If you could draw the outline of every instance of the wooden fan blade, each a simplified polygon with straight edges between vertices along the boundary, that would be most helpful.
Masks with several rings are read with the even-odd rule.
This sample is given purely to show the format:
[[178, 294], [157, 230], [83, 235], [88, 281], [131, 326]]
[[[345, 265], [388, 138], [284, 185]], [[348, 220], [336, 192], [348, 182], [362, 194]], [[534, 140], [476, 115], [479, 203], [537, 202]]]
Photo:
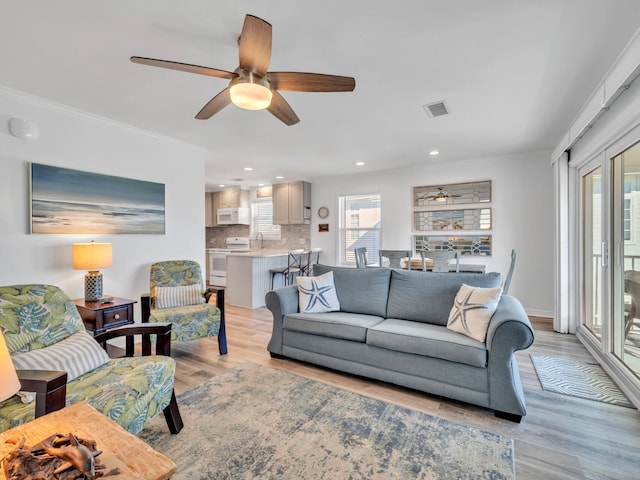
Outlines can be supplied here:
[[297, 123], [300, 121], [290, 105], [288, 103], [277, 91], [273, 91], [272, 99], [270, 105], [267, 110], [280, 120], [289, 126]]
[[259, 18], [252, 15], [246, 15], [241, 35], [239, 41], [239, 60], [240, 68], [256, 73], [262, 76], [266, 74], [269, 65], [272, 46], [272, 26], [267, 22]]
[[208, 119], [220, 111], [231, 103], [231, 99], [229, 91], [229, 87], [228, 87], [219, 93], [207, 103], [195, 117], [197, 119]]
[[350, 77], [311, 73], [295, 72], [268, 72], [268, 79], [272, 87], [277, 90], [307, 92], [329, 92], [352, 91], [355, 89], [355, 79]]
[[233, 78], [234, 73], [209, 67], [200, 66], [171, 61], [154, 59], [135, 56], [131, 56], [130, 61], [135, 63], [182, 71], [221, 78], [229, 79]]

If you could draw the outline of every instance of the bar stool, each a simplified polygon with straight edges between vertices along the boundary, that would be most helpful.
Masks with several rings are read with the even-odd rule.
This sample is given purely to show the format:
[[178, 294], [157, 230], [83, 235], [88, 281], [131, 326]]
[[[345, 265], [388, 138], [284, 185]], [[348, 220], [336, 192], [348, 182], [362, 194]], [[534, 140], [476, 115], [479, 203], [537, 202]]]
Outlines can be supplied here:
[[288, 264], [286, 267], [282, 267], [270, 269], [270, 290], [273, 290], [274, 279], [276, 275], [282, 275], [284, 286], [288, 285], [292, 279], [294, 275], [300, 275], [303, 271], [303, 265], [304, 249], [297, 249], [288, 251]]
[[307, 261], [306, 265], [304, 269], [303, 275], [308, 276], [312, 274], [313, 266], [319, 263], [320, 253], [322, 252], [322, 248], [315, 248], [307, 252]]

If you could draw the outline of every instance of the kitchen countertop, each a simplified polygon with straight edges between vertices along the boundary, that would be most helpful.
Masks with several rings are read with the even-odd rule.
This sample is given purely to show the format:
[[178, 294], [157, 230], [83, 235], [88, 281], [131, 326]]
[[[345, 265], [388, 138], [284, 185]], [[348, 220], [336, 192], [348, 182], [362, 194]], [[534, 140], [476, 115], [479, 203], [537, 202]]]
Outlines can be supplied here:
[[254, 250], [246, 252], [229, 252], [227, 256], [252, 257], [260, 258], [265, 257], [271, 257], [288, 255], [288, 250], [266, 249], [261, 250]]

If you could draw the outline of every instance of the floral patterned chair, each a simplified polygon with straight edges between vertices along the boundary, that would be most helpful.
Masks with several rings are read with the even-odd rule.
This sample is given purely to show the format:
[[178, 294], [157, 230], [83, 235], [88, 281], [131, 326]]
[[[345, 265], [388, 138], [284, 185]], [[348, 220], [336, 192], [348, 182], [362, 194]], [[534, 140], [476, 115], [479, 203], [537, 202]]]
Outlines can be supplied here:
[[[62, 290], [52, 285], [0, 286], [0, 327], [3, 331], [8, 348], [24, 389], [37, 392], [34, 401], [30, 401], [28, 393], [22, 392], [0, 403], [0, 432], [44, 414], [84, 400], [133, 434], [137, 433], [156, 415], [163, 411], [171, 433], [178, 433], [183, 426], [174, 392], [175, 361], [170, 356], [170, 324], [132, 325], [110, 330], [94, 338], [86, 331], [76, 306]], [[112, 338], [143, 334], [157, 334], [156, 355], [135, 357], [130, 350], [125, 357], [110, 359], [100, 344]], [[57, 405], [43, 404], [47, 400], [60, 400]], [[58, 391], [53, 393], [47, 391], [48, 386]], [[65, 394], [64, 384], [68, 377]]]
[[[173, 260], [153, 263], [150, 270], [150, 293], [142, 296], [141, 300], [142, 322], [167, 322], [172, 324], [171, 341], [187, 341], [217, 335], [219, 351], [222, 356], [227, 353], [226, 329], [224, 315], [224, 289], [204, 289], [200, 265], [196, 262], [188, 260]], [[215, 304], [208, 303], [215, 292]]]

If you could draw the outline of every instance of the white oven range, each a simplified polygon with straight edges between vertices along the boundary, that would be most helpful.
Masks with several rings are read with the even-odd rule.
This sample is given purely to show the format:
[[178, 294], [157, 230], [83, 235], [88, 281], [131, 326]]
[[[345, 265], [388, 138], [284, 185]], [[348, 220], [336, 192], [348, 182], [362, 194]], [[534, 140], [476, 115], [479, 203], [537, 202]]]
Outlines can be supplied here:
[[208, 275], [208, 284], [212, 286], [217, 286], [226, 287], [227, 266], [226, 261], [226, 256], [232, 252], [247, 252], [251, 251], [250, 241], [250, 237], [226, 237], [226, 248], [211, 248], [207, 249]]

